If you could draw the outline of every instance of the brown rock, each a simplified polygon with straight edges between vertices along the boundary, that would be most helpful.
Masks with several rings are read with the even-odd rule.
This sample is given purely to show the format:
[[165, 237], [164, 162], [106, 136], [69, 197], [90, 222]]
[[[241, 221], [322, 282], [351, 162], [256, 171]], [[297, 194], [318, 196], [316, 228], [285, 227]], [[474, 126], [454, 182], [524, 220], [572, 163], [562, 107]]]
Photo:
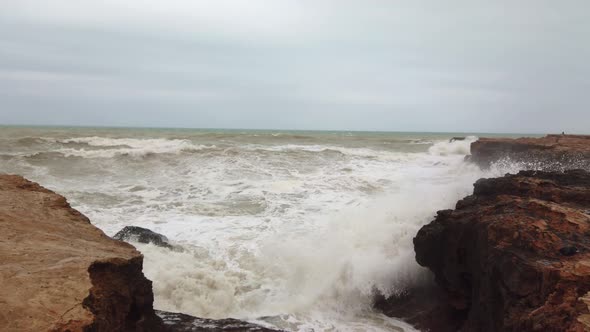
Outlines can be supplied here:
[[65, 198], [19, 176], [0, 175], [0, 286], [0, 332], [48, 331], [71, 332], [83, 331], [103, 332], [133, 331], [174, 332], [203, 331], [276, 331], [253, 324], [233, 319], [214, 320], [198, 318], [182, 314], [153, 310], [152, 284], [142, 273], [143, 256], [130, 244], [112, 239], [91, 224], [85, 216], [70, 207]]
[[555, 170], [562, 170], [576, 168], [581, 168], [586, 169], [590, 168], [590, 136], [582, 135], [548, 135], [541, 138], [520, 138], [516, 139], [502, 138], [481, 138], [477, 141], [471, 144], [471, 155], [469, 159], [484, 168], [487, 168], [494, 163], [500, 163], [504, 162], [515, 163], [522, 163], [524, 168], [532, 169]]
[[145, 331], [158, 329], [161, 322], [152, 309], [153, 296], [150, 282], [142, 273], [142, 255], [131, 245], [110, 239], [101, 231], [90, 224], [88, 219], [77, 211], [72, 209], [64, 198], [19, 176], [0, 175], [0, 263], [0, 331]]
[[590, 224], [590, 174], [580, 169], [563, 172], [524, 171], [495, 179], [482, 179], [476, 182], [473, 194], [458, 202], [455, 210], [440, 210], [435, 220], [421, 229], [414, 240], [417, 262], [433, 271], [438, 284], [450, 298], [449, 302], [456, 311], [468, 310], [460, 329], [464, 331], [581, 331], [590, 330]]

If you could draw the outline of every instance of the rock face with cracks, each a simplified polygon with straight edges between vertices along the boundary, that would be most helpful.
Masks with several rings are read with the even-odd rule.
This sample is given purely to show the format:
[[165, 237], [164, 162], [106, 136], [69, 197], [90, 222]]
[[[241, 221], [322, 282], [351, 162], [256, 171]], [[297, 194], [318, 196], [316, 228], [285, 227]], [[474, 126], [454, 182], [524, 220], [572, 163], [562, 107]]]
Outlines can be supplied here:
[[111, 239], [91, 224], [87, 218], [69, 206], [65, 198], [19, 176], [0, 175], [0, 260], [0, 331], [146, 331], [157, 330], [162, 324], [152, 308], [153, 295], [150, 281], [145, 278], [142, 272], [143, 256], [129, 244]]
[[582, 170], [570, 170], [563, 172], [524, 171], [517, 174], [494, 179], [482, 179], [476, 182], [473, 194], [458, 202], [454, 210], [439, 211], [435, 220], [421, 229], [414, 240], [417, 262], [435, 273], [436, 281], [446, 294], [448, 303], [455, 312], [459, 329], [463, 331], [589, 331], [590, 325], [590, 174]]
[[117, 332], [122, 331], [151, 332], [218, 331], [275, 331], [257, 325], [233, 319], [214, 320], [198, 318], [181, 314], [153, 310], [152, 283], [142, 274], [143, 256], [130, 244], [112, 239], [91, 224], [85, 216], [70, 207], [65, 198], [19, 176], [0, 174], [0, 332], [52, 331], [57, 332]]

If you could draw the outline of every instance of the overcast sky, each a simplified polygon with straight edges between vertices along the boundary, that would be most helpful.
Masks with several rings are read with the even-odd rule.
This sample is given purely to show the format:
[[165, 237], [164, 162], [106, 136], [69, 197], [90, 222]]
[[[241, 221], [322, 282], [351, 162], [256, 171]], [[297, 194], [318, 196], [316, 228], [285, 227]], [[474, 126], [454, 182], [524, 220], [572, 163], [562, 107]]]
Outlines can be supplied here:
[[590, 0], [479, 0], [450, 1], [342, 0], [125, 0], [0, 0], [0, 124], [71, 125], [297, 129], [389, 130], [397, 131], [566, 132], [590, 133]]

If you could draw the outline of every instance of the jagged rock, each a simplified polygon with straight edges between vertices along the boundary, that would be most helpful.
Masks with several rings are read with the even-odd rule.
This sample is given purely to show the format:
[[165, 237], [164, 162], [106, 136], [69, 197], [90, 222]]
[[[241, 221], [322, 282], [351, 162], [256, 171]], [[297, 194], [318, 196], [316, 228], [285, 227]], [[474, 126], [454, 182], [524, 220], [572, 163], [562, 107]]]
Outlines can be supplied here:
[[428, 283], [406, 290], [404, 293], [391, 296], [387, 299], [381, 295], [377, 295], [375, 300], [374, 307], [388, 316], [398, 318], [410, 324], [421, 331], [452, 332], [456, 332], [464, 321], [466, 312], [456, 310], [450, 305], [448, 296], [437, 286], [432, 283]]
[[91, 224], [85, 216], [70, 207], [65, 198], [19, 176], [0, 175], [0, 263], [0, 331], [72, 331], [159, 331], [163, 326], [161, 320], [152, 309], [153, 295], [150, 281], [144, 277], [142, 270], [143, 256], [128, 243], [113, 240]]
[[169, 242], [166, 236], [152, 231], [146, 228], [135, 226], [125, 226], [124, 228], [113, 236], [114, 239], [122, 241], [136, 241], [140, 243], [149, 243], [153, 244], [157, 246], [164, 247], [170, 249], [174, 248]]
[[[508, 175], [495, 179], [481, 179], [476, 182], [473, 194], [458, 202], [454, 210], [439, 211], [435, 220], [421, 229], [414, 240], [417, 262], [433, 270], [438, 284], [445, 292], [455, 312], [466, 312], [461, 327], [461, 331], [586, 331], [590, 329], [590, 216], [586, 213], [590, 207], [590, 174], [581, 169], [562, 172], [522, 171], [516, 175]], [[560, 250], [568, 247], [564, 256]]]
[[163, 319], [165, 325], [169, 331], [180, 332], [220, 332], [224, 331], [231, 332], [281, 332], [278, 330], [270, 329], [262, 326], [230, 318], [226, 319], [220, 319], [216, 320], [212, 319], [199, 318], [179, 313], [175, 313], [162, 311], [156, 311], [159, 317]]
[[[91, 224], [88, 218], [70, 207], [65, 198], [19, 176], [0, 174], [0, 253], [0, 332], [36, 332], [41, 331], [64, 332], [128, 332], [247, 331], [271, 332], [276, 331], [253, 324], [233, 319], [210, 320], [179, 314], [153, 310], [152, 283], [142, 274], [143, 256], [130, 244], [112, 239]], [[147, 230], [149, 241], [166, 239], [161, 235]]]
[[[274, 330], [233, 319], [212, 320], [161, 311], [154, 312], [152, 284], [142, 273], [143, 256], [130, 244], [112, 239], [91, 224], [88, 218], [70, 207], [65, 198], [19, 176], [13, 175], [0, 175], [0, 227], [2, 234], [0, 241], [0, 332], [25, 332], [32, 331], [76, 332], [80, 331], [113, 332], [131, 331], [142, 332], [229, 331], [253, 331], [270, 332]], [[138, 233], [132, 228], [131, 234], [148, 234], [149, 241], [164, 240], [163, 236], [148, 230]]]
[[548, 135], [541, 138], [520, 138], [516, 139], [502, 138], [481, 138], [471, 144], [471, 156], [466, 159], [473, 162], [484, 168], [488, 168], [494, 163], [520, 163], [523, 169], [535, 169], [561, 171], [575, 168], [590, 169], [590, 136], [582, 135]]

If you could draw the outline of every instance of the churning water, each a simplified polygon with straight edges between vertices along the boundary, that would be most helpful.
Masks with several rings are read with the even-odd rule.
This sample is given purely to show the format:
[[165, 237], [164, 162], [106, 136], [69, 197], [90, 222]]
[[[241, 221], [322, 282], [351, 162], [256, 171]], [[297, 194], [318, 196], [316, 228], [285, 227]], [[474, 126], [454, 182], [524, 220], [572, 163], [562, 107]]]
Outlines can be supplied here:
[[410, 331], [412, 327], [373, 311], [371, 304], [374, 293], [393, 294], [423, 280], [426, 272], [415, 263], [412, 239], [420, 227], [431, 220], [438, 209], [452, 208], [457, 200], [471, 193], [473, 181], [488, 175], [464, 160], [475, 137], [449, 142], [456, 134], [206, 130], [1, 127], [0, 132], [0, 172], [20, 174], [66, 196], [72, 206], [88, 216], [96, 226], [111, 236], [126, 225], [145, 227], [165, 235], [185, 251], [172, 251], [150, 245], [135, 244], [145, 256], [144, 272], [153, 282], [156, 308], [210, 318], [234, 317], [294, 331]]

